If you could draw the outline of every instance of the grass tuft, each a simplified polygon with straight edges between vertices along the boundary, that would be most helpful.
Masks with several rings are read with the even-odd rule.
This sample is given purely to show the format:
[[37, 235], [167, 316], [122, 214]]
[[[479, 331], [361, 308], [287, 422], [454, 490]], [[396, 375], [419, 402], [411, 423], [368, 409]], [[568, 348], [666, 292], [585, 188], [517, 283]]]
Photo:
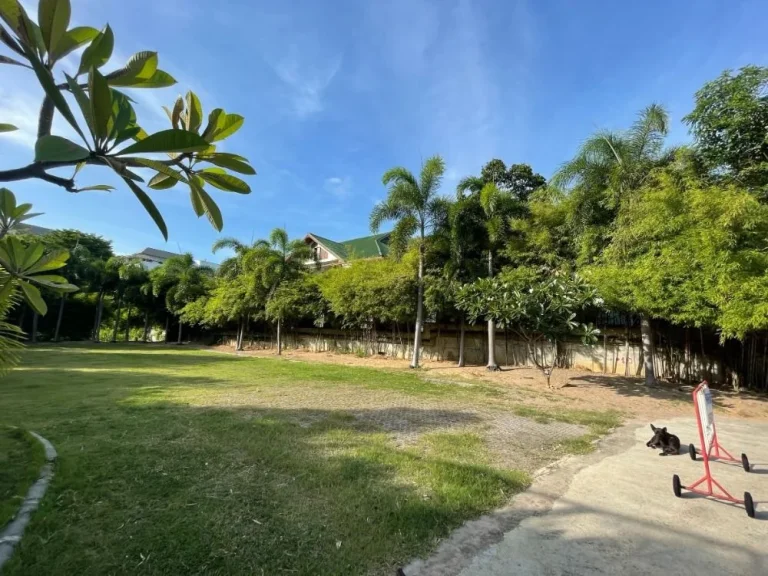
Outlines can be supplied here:
[[18, 511], [29, 488], [37, 478], [45, 459], [44, 450], [38, 441], [27, 432], [15, 427], [0, 427], [0, 529], [13, 518]]

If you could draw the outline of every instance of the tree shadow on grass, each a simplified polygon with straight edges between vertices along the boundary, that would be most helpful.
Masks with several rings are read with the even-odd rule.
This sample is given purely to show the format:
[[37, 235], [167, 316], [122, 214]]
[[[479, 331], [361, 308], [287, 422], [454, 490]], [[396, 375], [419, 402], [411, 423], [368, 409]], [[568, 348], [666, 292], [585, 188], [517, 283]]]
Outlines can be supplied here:
[[[388, 574], [412, 557], [426, 552], [461, 523], [499, 505], [528, 485], [526, 474], [494, 469], [482, 464], [481, 449], [470, 437], [457, 435], [447, 438], [451, 449], [437, 449], [427, 443], [405, 449], [395, 447], [381, 423], [398, 417], [398, 408], [345, 411], [265, 408], [250, 406], [227, 408], [194, 407], [161, 399], [147, 387], [147, 374], [121, 371], [65, 373], [42, 370], [10, 376], [10, 386], [0, 390], [0, 418], [41, 432], [55, 444], [59, 454], [56, 476], [6, 574], [90, 573], [209, 574]], [[406, 409], [406, 422], [422, 434], [474, 422], [470, 413]], [[172, 375], [161, 387], [221, 387], [226, 382], [218, 378], [181, 375]], [[31, 377], [40, 387], [31, 398], [23, 383]]]
[[56, 359], [56, 368], [73, 366], [80, 367], [85, 360], [90, 368], [107, 367], [112, 369], [121, 365], [135, 367], [182, 367], [187, 366], [191, 367], [215, 364], [228, 364], [245, 360], [236, 356], [203, 352], [197, 349], [151, 344], [137, 344], [133, 345], [117, 344], [94, 345], [87, 346], [57, 345], [42, 345], [25, 350], [21, 366], [23, 368], [34, 368], [37, 359], [45, 357], [49, 364], [52, 357]]
[[[630, 397], [647, 397], [664, 400], [687, 402], [692, 402], [691, 394], [695, 385], [671, 384], [660, 382], [653, 386], [646, 386], [642, 378], [595, 374], [591, 373], [570, 378], [569, 384], [583, 388], [593, 386], [613, 389], [618, 394]], [[729, 389], [710, 386], [714, 405], [728, 406], [730, 401], [736, 398], [755, 400], [768, 402], [768, 395], [749, 391], [736, 392]]]

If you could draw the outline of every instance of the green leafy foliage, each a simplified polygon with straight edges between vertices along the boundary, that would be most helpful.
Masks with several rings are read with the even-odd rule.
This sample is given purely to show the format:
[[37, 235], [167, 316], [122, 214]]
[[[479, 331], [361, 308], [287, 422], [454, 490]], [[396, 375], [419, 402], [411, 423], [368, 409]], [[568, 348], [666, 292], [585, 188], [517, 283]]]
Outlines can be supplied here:
[[341, 322], [343, 327], [359, 329], [369, 327], [374, 323], [387, 324], [413, 322], [416, 310], [416, 297], [417, 289], [414, 258], [410, 257], [399, 262], [390, 259], [376, 260], [356, 260], [344, 267], [334, 268], [321, 274], [317, 280], [321, 292], [331, 311]]
[[39, 0], [38, 21], [46, 48], [49, 53], [55, 54], [62, 38], [65, 34], [69, 24], [71, 13], [71, 6], [69, 0]]
[[182, 152], [193, 152], [207, 149], [208, 143], [198, 135], [185, 130], [167, 129], [153, 134], [121, 150], [117, 155], [124, 155], [146, 153]]
[[42, 162], [79, 161], [89, 157], [90, 153], [88, 150], [62, 137], [51, 135], [39, 138], [35, 145], [35, 161]]
[[[77, 290], [76, 286], [69, 284], [64, 277], [47, 273], [63, 268], [70, 255], [66, 250], [54, 250], [46, 253], [44, 244], [37, 242], [33, 242], [26, 246], [22, 241], [8, 233], [21, 223], [37, 215], [30, 212], [31, 204], [16, 204], [15, 194], [3, 187], [0, 191], [0, 313], [0, 352], [7, 350], [11, 351], [15, 348], [3, 338], [9, 337], [7, 329], [2, 326], [6, 316], [15, 303], [16, 290], [21, 289], [21, 294], [29, 306], [38, 313], [44, 315], [47, 311], [47, 306], [39, 290], [34, 284], [59, 292], [68, 292]], [[8, 365], [12, 358], [0, 358], [0, 366]]]
[[63, 34], [58, 41], [55, 47], [49, 51], [50, 59], [54, 62], [61, 59], [73, 51], [90, 42], [100, 33], [97, 29], [87, 26], [71, 28]]
[[765, 137], [768, 130], [768, 67], [747, 66], [734, 73], [728, 69], [716, 79], [705, 84], [696, 94], [696, 104], [694, 109], [684, 120], [689, 125], [696, 142], [696, 149], [709, 169], [716, 177], [724, 174], [757, 191], [763, 198], [768, 184], [768, 142]]
[[744, 337], [748, 332], [768, 328], [765, 301], [757, 292], [768, 285], [768, 243], [768, 209], [746, 190], [732, 185], [709, 185], [700, 181], [681, 178], [671, 169], [655, 174], [637, 199], [622, 212], [613, 241], [596, 264], [584, 271], [612, 307], [635, 310], [685, 326], [719, 326], [723, 337]]
[[[602, 300], [598, 298], [596, 291], [577, 276], [565, 274], [522, 269], [517, 269], [492, 278], [485, 278], [463, 286], [458, 290], [457, 306], [464, 311], [472, 323], [480, 318], [493, 321], [498, 325], [506, 326], [528, 344], [530, 357], [545, 374], [549, 382], [556, 360], [558, 343], [571, 336], [578, 336], [584, 344], [594, 344], [599, 331], [589, 324], [579, 323], [576, 318], [578, 313], [590, 307], [602, 305]], [[548, 342], [555, 348], [551, 354], [537, 354], [537, 346], [542, 342]]]
[[[169, 114], [172, 128], [149, 135], [141, 128], [129, 97], [116, 88], [163, 88], [177, 83], [172, 76], [159, 68], [158, 52], [146, 50], [135, 53], [124, 66], [104, 75], [99, 71], [111, 60], [115, 41], [113, 31], [108, 24], [100, 31], [86, 25], [68, 29], [71, 17], [70, 0], [40, 0], [38, 7], [38, 25], [29, 18], [17, 0], [2, 0], [0, 15], [12, 32], [0, 26], [0, 42], [29, 62], [0, 55], [0, 64], [27, 66], [33, 70], [45, 94], [39, 122], [39, 139], [35, 160], [41, 165], [29, 170], [21, 178], [42, 178], [59, 185], [70, 191], [107, 190], [112, 188], [105, 185], [78, 187], [72, 178], [52, 178], [41, 172], [68, 164], [107, 166], [132, 183], [128, 185], [167, 238], [167, 232], [163, 220], [149, 196], [135, 184], [144, 181], [132, 168], [147, 165], [149, 159], [132, 157], [141, 154], [168, 154], [168, 160], [152, 160], [157, 173], [150, 178], [150, 188], [158, 190], [171, 188], [178, 180], [189, 185], [193, 209], [198, 217], [205, 214], [218, 231], [223, 228], [223, 217], [213, 198], [204, 188], [207, 184], [225, 191], [246, 194], [251, 192], [249, 184], [225, 170], [253, 176], [255, 171], [244, 158], [235, 154], [217, 153], [213, 143], [231, 136], [243, 126], [244, 118], [217, 108], [212, 111], [202, 136], [203, 108], [199, 98], [190, 91], [185, 98], [178, 98]], [[64, 82], [56, 82], [54, 68], [57, 62], [74, 50], [85, 45], [75, 77], [64, 74]], [[86, 149], [50, 133], [55, 112], [60, 113], [82, 138]], [[62, 92], [72, 92], [91, 136], [87, 139]], [[0, 132], [16, 130], [11, 124], [0, 124]], [[200, 162], [211, 164], [216, 168], [197, 167]], [[206, 177], [196, 175], [203, 170], [208, 170]], [[78, 78], [85, 74], [87, 78], [85, 84]]]
[[98, 69], [108, 62], [112, 54], [114, 43], [114, 36], [111, 28], [108, 24], [103, 31], [99, 32], [84, 51], [81, 57], [80, 65], [78, 71], [78, 75], [85, 73], [94, 68]]

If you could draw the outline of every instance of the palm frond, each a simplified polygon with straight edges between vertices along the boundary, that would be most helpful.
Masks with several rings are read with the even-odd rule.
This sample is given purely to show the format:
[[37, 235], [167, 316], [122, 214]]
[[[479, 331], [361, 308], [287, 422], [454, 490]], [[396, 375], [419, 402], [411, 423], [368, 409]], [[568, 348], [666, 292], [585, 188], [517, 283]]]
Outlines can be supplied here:
[[479, 193], [484, 185], [484, 181], [482, 178], [474, 176], [469, 176], [461, 179], [458, 183], [456, 189], [456, 194], [457, 198], [461, 198], [467, 195], [467, 193], [474, 194]]
[[660, 149], [667, 134], [669, 129], [669, 117], [668, 113], [663, 106], [653, 103], [640, 112], [635, 122], [629, 131], [628, 137], [632, 144], [633, 149], [637, 158], [642, 158], [643, 156], [656, 154]]
[[427, 213], [429, 217], [427, 224], [432, 226], [435, 229], [447, 228], [449, 224], [449, 216], [453, 202], [445, 197], [438, 196], [431, 199], [427, 206]]
[[284, 254], [286, 254], [288, 250], [289, 237], [287, 232], [284, 228], [277, 227], [272, 230], [269, 235], [269, 242], [273, 248], [277, 249]]
[[13, 284], [14, 280], [3, 273], [3, 277], [0, 281], [0, 316], [0, 375], [4, 375], [11, 369], [20, 363], [20, 350], [24, 347], [22, 341], [24, 333], [19, 327], [7, 321], [8, 314], [21, 300], [17, 290]]
[[445, 163], [441, 156], [438, 155], [428, 158], [422, 167], [420, 177], [420, 184], [419, 188], [421, 193], [422, 201], [422, 205], [426, 205], [432, 197], [438, 193], [445, 170]]
[[369, 226], [373, 234], [378, 233], [382, 224], [387, 221], [400, 218], [404, 213], [400, 206], [393, 203], [389, 197], [387, 199], [376, 204], [371, 212], [369, 220]]
[[399, 219], [395, 225], [390, 235], [390, 248], [393, 255], [398, 257], [405, 253], [409, 242], [418, 229], [419, 223], [414, 214], [408, 214]]
[[246, 246], [234, 237], [225, 237], [217, 240], [213, 244], [211, 249], [213, 253], [215, 253], [223, 249], [231, 249], [238, 253], [242, 251]]
[[395, 167], [386, 171], [382, 177], [382, 182], [386, 187], [392, 183], [401, 182], [406, 182], [414, 187], [418, 188], [418, 183], [412, 173], [404, 167]]

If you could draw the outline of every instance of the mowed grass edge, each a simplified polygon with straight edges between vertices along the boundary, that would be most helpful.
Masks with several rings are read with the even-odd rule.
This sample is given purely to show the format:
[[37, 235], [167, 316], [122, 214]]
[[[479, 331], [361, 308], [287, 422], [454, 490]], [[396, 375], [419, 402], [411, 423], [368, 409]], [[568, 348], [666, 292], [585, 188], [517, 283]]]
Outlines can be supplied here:
[[44, 449], [36, 439], [29, 433], [18, 428], [0, 425], [0, 531], [16, 515], [25, 497], [28, 490], [37, 478], [45, 459]]
[[[400, 447], [379, 427], [351, 416], [347, 410], [304, 408], [301, 401], [315, 394], [397, 394], [418, 399], [456, 398], [469, 404], [492, 401], [497, 394], [482, 387], [459, 387], [427, 382], [419, 374], [343, 366], [236, 357], [182, 348], [103, 345], [41, 348], [25, 351], [23, 366], [0, 383], [0, 422], [40, 431], [56, 445], [59, 455], [57, 475], [6, 573], [11, 574], [69, 573], [228, 574], [391, 574], [395, 567], [434, 548], [441, 538], [465, 521], [503, 504], [530, 484], [526, 472], [494, 468], [482, 439], [468, 432], [422, 432], [415, 443]], [[283, 403], [286, 398], [298, 398], [294, 407], [258, 405], [267, 396]]]

